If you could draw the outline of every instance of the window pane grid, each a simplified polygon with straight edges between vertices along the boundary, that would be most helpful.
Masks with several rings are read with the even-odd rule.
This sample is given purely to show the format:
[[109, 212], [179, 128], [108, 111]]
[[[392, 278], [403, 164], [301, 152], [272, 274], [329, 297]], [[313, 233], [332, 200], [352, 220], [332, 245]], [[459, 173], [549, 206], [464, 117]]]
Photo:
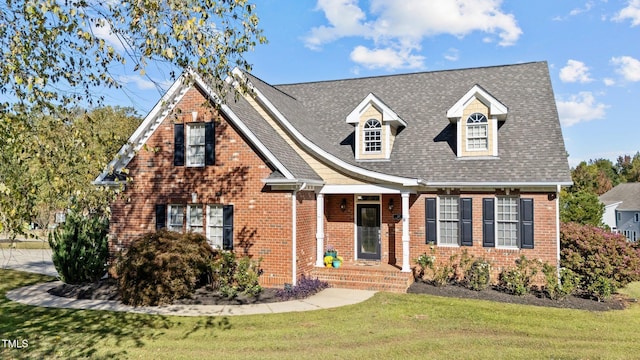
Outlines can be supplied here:
[[459, 199], [456, 197], [440, 197], [439, 202], [440, 236], [440, 244], [458, 245], [459, 223], [458, 225], [459, 215]]
[[187, 164], [191, 166], [203, 166], [205, 157], [205, 128], [204, 124], [188, 124], [187, 143]]
[[184, 210], [184, 206], [174, 205], [169, 207], [168, 227], [169, 230], [174, 231], [180, 232], [183, 230]]
[[222, 249], [223, 243], [223, 211], [222, 206], [210, 206], [208, 209], [207, 228], [208, 226], [208, 241], [211, 246], [218, 249]]
[[488, 129], [487, 118], [483, 114], [477, 113], [473, 113], [467, 120], [467, 150], [484, 150], [488, 149]]
[[372, 119], [366, 122], [364, 126], [364, 152], [377, 152], [381, 151], [381, 125], [379, 121]]
[[517, 247], [518, 227], [518, 198], [512, 197], [499, 197], [497, 200], [497, 212], [496, 216], [497, 222], [497, 245], [507, 247]]
[[202, 206], [189, 206], [189, 227], [192, 232], [202, 233], [203, 227], [203, 211]]

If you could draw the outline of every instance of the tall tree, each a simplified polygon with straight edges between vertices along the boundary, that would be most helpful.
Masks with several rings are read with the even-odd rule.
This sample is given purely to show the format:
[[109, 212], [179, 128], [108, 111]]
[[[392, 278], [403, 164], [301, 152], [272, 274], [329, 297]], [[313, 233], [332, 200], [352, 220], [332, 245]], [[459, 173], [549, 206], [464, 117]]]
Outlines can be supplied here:
[[[44, 181], [53, 189], [63, 189], [62, 194], [67, 194], [77, 187], [69, 183], [69, 177], [85, 171], [76, 167], [64, 167], [85, 162], [92, 156], [82, 143], [81, 128], [64, 139], [59, 131], [68, 131], [67, 114], [79, 104], [100, 105], [102, 98], [93, 96], [95, 88], [122, 87], [118, 75], [113, 72], [115, 67], [128, 68], [157, 83], [166, 79], [152, 79], [146, 70], [150, 64], [164, 64], [171, 70], [169, 78], [174, 79], [187, 67], [194, 69], [224, 97], [227, 88], [222, 81], [236, 67], [250, 71], [250, 66], [244, 57], [245, 53], [266, 40], [259, 28], [254, 6], [243, 0], [122, 0], [118, 1], [56, 0], [0, 0], [0, 95], [0, 153], [2, 157], [0, 167], [0, 229], [15, 234], [24, 233], [25, 226], [36, 212], [38, 185], [44, 185], [35, 168], [28, 167], [36, 161], [55, 170], [45, 174]], [[48, 122], [49, 130], [35, 125], [41, 121]], [[70, 156], [60, 158], [65, 150]]]
[[629, 155], [619, 156], [617, 160], [616, 167], [619, 174], [626, 182], [640, 182], [640, 152], [637, 152], [633, 157]]
[[563, 189], [560, 195], [560, 220], [564, 223], [574, 222], [584, 225], [601, 226], [602, 222], [602, 216], [604, 212], [604, 205], [599, 201], [598, 196], [593, 193], [587, 191], [569, 192]]

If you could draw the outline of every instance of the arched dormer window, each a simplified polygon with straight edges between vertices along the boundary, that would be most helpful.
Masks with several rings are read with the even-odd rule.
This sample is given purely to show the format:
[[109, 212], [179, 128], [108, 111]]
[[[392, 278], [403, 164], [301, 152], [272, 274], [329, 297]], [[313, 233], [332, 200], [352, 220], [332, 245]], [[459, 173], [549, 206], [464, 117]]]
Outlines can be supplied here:
[[473, 113], [468, 117], [467, 121], [466, 138], [467, 150], [488, 150], [488, 122], [486, 116], [480, 113]]
[[377, 120], [373, 119], [369, 119], [364, 125], [364, 152], [369, 153], [380, 152], [382, 149], [381, 132], [382, 128], [381, 123]]

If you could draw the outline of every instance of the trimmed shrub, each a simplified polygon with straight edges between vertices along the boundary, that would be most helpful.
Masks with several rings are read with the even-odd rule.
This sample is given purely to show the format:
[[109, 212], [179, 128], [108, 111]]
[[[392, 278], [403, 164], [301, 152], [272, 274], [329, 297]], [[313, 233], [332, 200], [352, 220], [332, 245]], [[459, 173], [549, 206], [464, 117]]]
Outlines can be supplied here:
[[580, 280], [579, 276], [575, 274], [572, 270], [565, 268], [560, 268], [560, 278], [558, 278], [557, 268], [547, 263], [544, 263], [542, 270], [545, 276], [545, 280], [546, 284], [544, 290], [549, 298], [555, 300], [559, 300], [573, 294], [576, 290]]
[[119, 286], [119, 291], [123, 303], [135, 306], [150, 306], [170, 304], [177, 299], [187, 297], [193, 293], [197, 287], [211, 281], [210, 264], [216, 256], [203, 235], [192, 233], [182, 234], [164, 230], [153, 233], [149, 233], [133, 241], [129, 247], [119, 258], [117, 264], [117, 271]]
[[260, 266], [260, 261], [254, 261], [247, 256], [237, 259], [235, 254], [231, 252], [222, 252], [220, 257], [210, 264], [210, 270], [213, 277], [212, 288], [219, 290], [224, 296], [232, 298], [239, 294], [254, 297], [260, 294], [263, 290], [259, 283], [259, 277], [261, 273]]
[[605, 299], [618, 289], [623, 287], [631, 282], [640, 280], [640, 251], [636, 245], [628, 242], [623, 235], [609, 232], [597, 227], [572, 223], [568, 223], [561, 226], [561, 266], [571, 270], [580, 277], [580, 289], [599, 299]]
[[503, 270], [500, 274], [498, 287], [511, 294], [521, 296], [527, 294], [531, 289], [532, 278], [537, 274], [539, 266], [539, 262], [534, 260], [528, 260], [523, 254], [516, 262], [516, 267], [514, 268]]
[[98, 281], [106, 274], [109, 253], [108, 248], [108, 233], [109, 223], [107, 217], [95, 215], [84, 216], [75, 211], [71, 211], [66, 217], [65, 222], [49, 234], [48, 241], [52, 250], [52, 259], [61, 281], [70, 284], [78, 284]]
[[475, 259], [471, 264], [466, 270], [463, 282], [464, 286], [472, 290], [479, 291], [486, 289], [490, 283], [490, 263], [481, 257], [480, 259]]
[[297, 285], [283, 289], [277, 290], [276, 296], [283, 301], [295, 299], [303, 299], [315, 294], [324, 289], [328, 288], [329, 286], [328, 282], [320, 280], [316, 278], [315, 279], [307, 278], [303, 273], [299, 280]]

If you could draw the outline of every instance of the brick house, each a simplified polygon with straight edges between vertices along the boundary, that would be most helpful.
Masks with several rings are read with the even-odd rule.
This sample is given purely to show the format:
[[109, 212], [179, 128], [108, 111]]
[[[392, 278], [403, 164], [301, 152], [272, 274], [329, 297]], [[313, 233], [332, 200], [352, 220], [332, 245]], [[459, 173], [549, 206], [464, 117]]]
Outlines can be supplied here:
[[[412, 281], [412, 268], [418, 255], [435, 251], [439, 260], [465, 251], [491, 261], [494, 276], [522, 255], [558, 265], [559, 252], [558, 192], [572, 182], [546, 61], [523, 64], [272, 86], [249, 74], [234, 72], [248, 80], [253, 92], [224, 103], [198, 75], [187, 72], [173, 84], [96, 183], [113, 186], [124, 171], [133, 179], [126, 187], [123, 199], [112, 204], [111, 249], [117, 251], [141, 234], [161, 228], [202, 232], [213, 246], [262, 259], [262, 285], [271, 287], [296, 282], [302, 274], [317, 276], [340, 286], [403, 292]], [[324, 249], [334, 245], [345, 261], [340, 268], [324, 268]], [[218, 107], [206, 106], [217, 101]]]

